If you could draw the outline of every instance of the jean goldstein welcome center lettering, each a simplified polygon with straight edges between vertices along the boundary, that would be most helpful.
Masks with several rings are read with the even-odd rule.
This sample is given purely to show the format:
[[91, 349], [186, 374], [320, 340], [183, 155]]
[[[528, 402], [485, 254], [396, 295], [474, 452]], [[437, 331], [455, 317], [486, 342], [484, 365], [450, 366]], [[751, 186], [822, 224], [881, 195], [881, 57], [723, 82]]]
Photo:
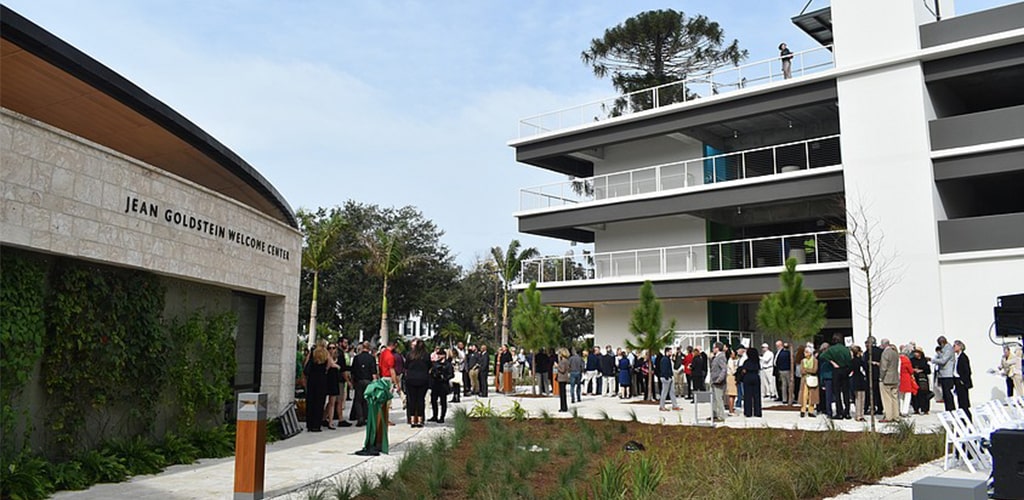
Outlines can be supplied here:
[[[218, 238], [227, 239], [240, 245], [286, 260], [290, 260], [290, 252], [278, 246], [270, 244], [263, 240], [235, 230], [230, 229], [211, 221], [168, 208], [162, 212], [162, 218], [168, 223], [205, 233]], [[127, 196], [124, 210], [125, 214], [135, 214], [156, 219], [160, 218], [160, 209], [158, 204], [131, 196]]]

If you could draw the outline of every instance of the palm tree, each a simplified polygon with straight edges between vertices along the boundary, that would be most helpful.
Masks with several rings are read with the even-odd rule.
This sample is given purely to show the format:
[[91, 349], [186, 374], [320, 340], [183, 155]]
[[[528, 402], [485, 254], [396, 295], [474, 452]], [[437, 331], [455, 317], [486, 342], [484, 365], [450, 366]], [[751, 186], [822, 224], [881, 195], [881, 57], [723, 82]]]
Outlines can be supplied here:
[[[786, 260], [785, 269], [780, 275], [781, 289], [762, 298], [756, 317], [757, 324], [764, 331], [781, 335], [791, 340], [791, 351], [790, 355], [791, 375], [795, 370], [795, 347], [797, 342], [803, 343], [811, 339], [824, 327], [826, 320], [825, 304], [818, 302], [812, 290], [803, 288], [803, 275], [796, 271], [797, 261], [794, 257]], [[790, 383], [789, 401], [793, 401], [793, 387]]]
[[[520, 345], [534, 354], [540, 349], [555, 345], [561, 332], [561, 316], [558, 310], [551, 306], [544, 305], [541, 300], [541, 292], [536, 289], [536, 284], [534, 280], [527, 289], [520, 293], [513, 313], [512, 322]], [[534, 379], [533, 393], [537, 394], [536, 362], [530, 362], [531, 373]]]
[[[640, 302], [632, 312], [629, 329], [637, 338], [637, 343], [626, 340], [626, 346], [630, 349], [640, 351], [646, 351], [649, 363], [653, 362], [653, 355], [660, 352], [671, 342], [676, 323], [674, 318], [666, 330], [663, 325], [661, 304], [654, 293], [652, 281], [648, 280], [640, 288]], [[648, 366], [648, 394], [653, 396], [653, 375], [656, 367]]]
[[388, 306], [387, 302], [389, 281], [410, 265], [424, 259], [424, 255], [414, 254], [407, 254], [404, 234], [400, 231], [386, 231], [382, 229], [378, 229], [371, 233], [362, 235], [361, 240], [367, 259], [366, 265], [367, 271], [383, 280], [381, 310], [380, 343], [385, 346], [389, 341], [388, 329]]
[[312, 348], [316, 340], [318, 289], [320, 272], [332, 267], [340, 252], [338, 245], [339, 240], [345, 225], [345, 220], [337, 213], [332, 213], [328, 218], [317, 220], [316, 215], [301, 209], [296, 213], [301, 225], [305, 240], [301, 261], [303, 268], [312, 273], [313, 277], [313, 282], [308, 333], [307, 347]]
[[498, 269], [498, 273], [503, 285], [502, 326], [501, 335], [501, 345], [508, 345], [508, 307], [509, 295], [513, 281], [518, 280], [523, 261], [540, 256], [538, 250], [532, 247], [520, 250], [522, 244], [513, 238], [504, 254], [501, 248], [496, 246], [491, 249], [492, 256]]

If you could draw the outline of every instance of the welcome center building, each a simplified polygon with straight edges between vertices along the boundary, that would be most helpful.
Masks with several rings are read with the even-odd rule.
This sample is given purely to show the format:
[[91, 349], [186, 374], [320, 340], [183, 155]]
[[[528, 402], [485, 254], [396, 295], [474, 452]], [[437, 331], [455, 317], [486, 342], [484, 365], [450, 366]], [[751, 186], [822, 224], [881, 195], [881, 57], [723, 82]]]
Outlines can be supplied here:
[[0, 181], [3, 203], [0, 219], [1, 251], [23, 251], [157, 273], [166, 291], [165, 308], [169, 313], [205, 309], [233, 311], [237, 319], [235, 357], [237, 368], [234, 380], [235, 392], [258, 391], [269, 393], [269, 415], [276, 415], [293, 397], [302, 239], [294, 212], [272, 185], [239, 156], [178, 113], [120, 75], [10, 9], [2, 5], [0, 96]]

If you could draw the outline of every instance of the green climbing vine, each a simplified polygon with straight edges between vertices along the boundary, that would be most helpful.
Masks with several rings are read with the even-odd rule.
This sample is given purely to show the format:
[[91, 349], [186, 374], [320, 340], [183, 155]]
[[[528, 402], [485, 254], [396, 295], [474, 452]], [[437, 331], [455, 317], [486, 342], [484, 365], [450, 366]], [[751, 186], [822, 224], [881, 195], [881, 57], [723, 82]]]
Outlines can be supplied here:
[[[168, 342], [161, 320], [165, 291], [154, 274], [65, 260], [53, 270], [47, 314], [46, 352], [43, 359], [43, 375], [52, 404], [53, 418], [48, 420], [57, 443], [71, 450], [96, 443], [105, 436], [88, 434], [85, 417], [127, 413], [128, 420], [122, 425], [145, 428], [112, 429], [134, 435], [153, 423], [153, 413], [167, 378], [166, 358]], [[100, 433], [106, 433], [108, 422], [102, 422]]]
[[236, 370], [234, 331], [236, 320], [234, 313], [227, 313], [203, 315], [196, 312], [183, 321], [178, 320], [172, 321], [169, 327], [172, 357], [169, 361], [171, 378], [175, 397], [175, 404], [180, 414], [177, 423], [181, 431], [196, 427], [198, 416], [215, 415], [223, 408], [224, 403], [231, 400], [233, 393], [231, 382]]
[[[18, 451], [14, 434], [18, 426], [18, 421], [27, 422], [27, 410], [25, 405], [16, 404], [43, 352], [43, 339], [45, 332], [44, 302], [47, 264], [42, 258], [6, 248], [0, 256], [0, 281], [0, 349], [0, 424], [0, 439], [3, 449], [3, 457], [8, 458]], [[25, 425], [26, 434], [32, 430]]]

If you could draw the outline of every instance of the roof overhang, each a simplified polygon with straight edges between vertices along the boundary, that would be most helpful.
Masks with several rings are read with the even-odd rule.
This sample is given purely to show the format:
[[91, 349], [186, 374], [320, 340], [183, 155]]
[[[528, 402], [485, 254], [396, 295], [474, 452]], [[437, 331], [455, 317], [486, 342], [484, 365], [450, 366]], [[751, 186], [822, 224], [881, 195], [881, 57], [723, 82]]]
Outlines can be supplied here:
[[295, 228], [299, 226], [292, 209], [280, 193], [248, 163], [189, 120], [109, 68], [5, 6], [0, 5], [0, 60], [3, 70], [0, 74], [0, 106], [51, 125], [199, 184], [254, 208]]

